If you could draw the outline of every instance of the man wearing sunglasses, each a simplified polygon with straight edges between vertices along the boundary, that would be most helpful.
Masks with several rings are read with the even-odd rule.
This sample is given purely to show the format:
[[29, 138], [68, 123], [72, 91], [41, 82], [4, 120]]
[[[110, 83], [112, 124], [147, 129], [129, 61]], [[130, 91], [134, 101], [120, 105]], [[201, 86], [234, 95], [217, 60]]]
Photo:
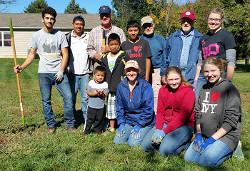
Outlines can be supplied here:
[[86, 90], [88, 83], [89, 83], [90, 75], [92, 72], [92, 63], [89, 57], [86, 49], [87, 47], [88, 39], [88, 35], [87, 33], [83, 31], [85, 26], [85, 22], [83, 17], [80, 15], [74, 17], [72, 25], [73, 29], [72, 31], [66, 34], [66, 37], [69, 45], [68, 49], [69, 53], [68, 70], [68, 77], [70, 85], [73, 98], [74, 110], [74, 115], [76, 115], [75, 105], [76, 101], [76, 97], [79, 89], [81, 97], [81, 108], [83, 115], [84, 120], [86, 120], [87, 106], [88, 96]]
[[166, 83], [165, 82], [165, 71], [168, 67], [172, 66], [176, 66], [180, 68], [182, 72], [182, 76], [190, 83], [194, 85], [195, 84], [194, 79], [196, 72], [197, 62], [199, 55], [199, 50], [197, 49], [199, 44], [199, 39], [201, 38], [202, 34], [197, 31], [193, 26], [195, 22], [195, 16], [193, 12], [191, 11], [186, 11], [182, 13], [180, 23], [181, 21], [181, 29], [177, 31], [172, 34], [167, 38], [166, 45], [164, 48], [164, 56], [162, 59], [161, 72], [162, 82]]
[[[96, 60], [100, 60], [103, 54], [104, 54], [111, 51], [110, 50], [109, 47], [105, 44], [107, 44], [107, 39], [111, 33], [115, 33], [119, 35], [122, 44], [126, 39], [125, 35], [122, 29], [112, 25], [111, 22], [112, 15], [111, 10], [108, 6], [101, 6], [99, 9], [99, 16], [101, 21], [101, 25], [91, 30], [89, 34], [89, 38], [88, 42], [87, 51], [90, 57], [96, 59]], [[105, 39], [104, 41], [102, 40]]]

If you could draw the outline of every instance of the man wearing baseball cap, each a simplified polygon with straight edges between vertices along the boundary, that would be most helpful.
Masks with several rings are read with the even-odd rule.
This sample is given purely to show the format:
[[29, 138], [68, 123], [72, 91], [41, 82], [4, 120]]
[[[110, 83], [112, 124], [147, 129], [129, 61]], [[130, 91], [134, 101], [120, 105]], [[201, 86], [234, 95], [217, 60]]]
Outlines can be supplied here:
[[[91, 58], [95, 58], [96, 60], [100, 60], [102, 56], [102, 54], [104, 54], [110, 51], [109, 47], [106, 45], [107, 41], [107, 39], [111, 33], [115, 33], [119, 35], [122, 44], [126, 39], [125, 35], [122, 29], [112, 25], [111, 22], [112, 15], [113, 15], [109, 6], [101, 6], [99, 9], [99, 16], [101, 21], [101, 25], [97, 27], [92, 29], [89, 34], [89, 36], [87, 50], [88, 53]], [[105, 40], [105, 44], [103, 44], [103, 37]]]
[[155, 25], [152, 18], [150, 16], [146, 16], [141, 19], [141, 25], [142, 29], [144, 32], [144, 34], [139, 37], [146, 40], [149, 42], [149, 43], [152, 55], [151, 60], [152, 64], [151, 69], [152, 67], [152, 79], [149, 80], [151, 83], [154, 93], [154, 111], [157, 112], [157, 102], [159, 89], [161, 88], [161, 79], [160, 72], [163, 54], [163, 50], [165, 46], [165, 42], [166, 42], [164, 37], [156, 33], [154, 33], [154, 29]]
[[182, 74], [185, 79], [191, 84], [195, 84], [194, 79], [196, 72], [197, 61], [199, 56], [199, 50], [197, 49], [199, 44], [199, 39], [201, 38], [202, 34], [197, 31], [193, 26], [195, 22], [195, 16], [193, 12], [191, 11], [186, 11], [182, 13], [181, 18], [181, 29], [177, 31], [172, 34], [167, 38], [166, 45], [164, 51], [164, 55], [162, 59], [161, 72], [162, 82], [166, 83], [165, 82], [165, 71], [168, 67], [172, 66], [176, 66], [180, 68], [182, 70]]

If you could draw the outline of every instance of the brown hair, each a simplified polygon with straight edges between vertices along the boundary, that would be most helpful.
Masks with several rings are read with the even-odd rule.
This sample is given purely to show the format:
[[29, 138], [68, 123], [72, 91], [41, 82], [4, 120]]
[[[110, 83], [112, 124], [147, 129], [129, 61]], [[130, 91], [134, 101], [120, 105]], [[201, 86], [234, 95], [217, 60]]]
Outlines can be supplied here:
[[181, 85], [185, 87], [189, 87], [193, 89], [193, 88], [192, 84], [188, 83], [188, 82], [182, 75], [181, 69], [175, 66], [170, 66], [172, 67], [167, 68], [165, 72], [165, 79], [167, 79], [167, 76], [171, 73], [176, 73], [180, 75], [181, 79]]
[[203, 62], [203, 66], [202, 64], [203, 68], [205, 64], [209, 64], [214, 65], [218, 67], [222, 75], [222, 73], [224, 73], [227, 66], [227, 63], [224, 59], [213, 56], [209, 57], [207, 57]]
[[215, 8], [213, 9], [208, 12], [207, 19], [208, 19], [210, 14], [212, 13], [219, 14], [221, 16], [221, 20], [223, 24], [225, 21], [225, 13], [223, 9], [219, 8]]

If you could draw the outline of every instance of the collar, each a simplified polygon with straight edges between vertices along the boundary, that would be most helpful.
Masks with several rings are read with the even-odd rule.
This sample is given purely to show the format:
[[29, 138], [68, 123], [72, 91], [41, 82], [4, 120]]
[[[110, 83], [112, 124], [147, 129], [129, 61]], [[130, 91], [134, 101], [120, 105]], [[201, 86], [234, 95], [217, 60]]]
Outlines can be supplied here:
[[[74, 30], [72, 30], [70, 34], [71, 34], [71, 37], [75, 37], [73, 38], [79, 37], [73, 34]], [[79, 38], [84, 38], [85, 37], [87, 33], [86, 34], [83, 30], [81, 37]]]
[[185, 35], [182, 30], [181, 28], [181, 36], [187, 37], [192, 36], [194, 36], [194, 28], [192, 26], [191, 32], [190, 30], [189, 34]]

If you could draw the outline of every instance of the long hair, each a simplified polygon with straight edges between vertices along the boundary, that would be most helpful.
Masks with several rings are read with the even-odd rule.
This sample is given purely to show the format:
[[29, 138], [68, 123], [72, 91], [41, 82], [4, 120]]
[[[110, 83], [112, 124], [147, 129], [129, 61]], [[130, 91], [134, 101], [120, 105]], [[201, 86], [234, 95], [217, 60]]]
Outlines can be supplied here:
[[224, 73], [227, 66], [227, 63], [224, 59], [213, 56], [209, 57], [207, 57], [203, 62], [202, 68], [203, 67], [204, 67], [205, 64], [209, 64], [217, 66], [219, 69], [221, 74], [222, 74]]
[[167, 76], [171, 73], [176, 73], [180, 75], [181, 79], [181, 85], [185, 87], [189, 87], [193, 89], [193, 88], [192, 84], [188, 83], [188, 81], [182, 76], [181, 69], [175, 66], [170, 66], [172, 67], [167, 68], [165, 72], [165, 79], [167, 79]]

